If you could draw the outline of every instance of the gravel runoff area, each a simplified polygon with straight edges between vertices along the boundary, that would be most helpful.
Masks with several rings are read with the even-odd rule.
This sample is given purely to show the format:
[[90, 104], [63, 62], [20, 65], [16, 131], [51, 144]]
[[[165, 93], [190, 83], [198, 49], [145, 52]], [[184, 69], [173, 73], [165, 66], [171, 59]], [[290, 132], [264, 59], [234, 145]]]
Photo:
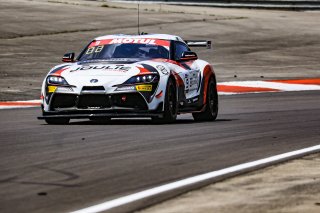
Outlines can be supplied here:
[[[320, 11], [306, 11], [302, 12], [284, 11], [208, 8], [159, 5], [141, 5], [141, 30], [147, 32], [177, 34], [186, 39], [208, 39], [213, 40], [213, 50], [198, 50], [199, 56], [209, 61], [214, 65], [219, 81], [270, 79], [305, 78], [319, 77], [319, 71], [320, 45], [319, 41], [320, 29]], [[79, 52], [83, 46], [93, 38], [104, 34], [119, 33], [137, 33], [136, 22], [137, 14], [136, 5], [89, 1], [29, 0], [0, 0], [0, 25], [0, 46], [3, 51], [0, 54], [0, 100], [26, 100], [39, 98], [41, 82], [51, 66], [59, 63], [63, 54], [70, 51]], [[187, 194], [149, 210], [148, 212], [235, 212], [319, 212], [320, 176], [319, 172], [320, 154], [272, 167], [227, 180]], [[164, 210], [168, 206], [173, 208]], [[195, 203], [201, 204], [196, 207]]]
[[259, 212], [278, 213], [282, 212], [291, 213], [316, 213], [320, 212], [320, 154], [318, 153], [282, 164], [273, 166], [244, 175], [228, 179], [208, 186], [201, 189], [189, 192], [171, 200], [162, 203], [136, 213], [207, 213], [211, 212], [228, 213], [232, 212], [243, 213], [255, 213]]

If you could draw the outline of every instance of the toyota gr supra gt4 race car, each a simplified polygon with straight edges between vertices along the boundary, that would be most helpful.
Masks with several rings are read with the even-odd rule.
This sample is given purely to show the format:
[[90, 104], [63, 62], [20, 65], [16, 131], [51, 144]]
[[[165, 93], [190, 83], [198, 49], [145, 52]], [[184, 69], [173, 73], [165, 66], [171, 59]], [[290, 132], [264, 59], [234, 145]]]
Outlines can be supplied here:
[[193, 46], [202, 46], [211, 47], [211, 42], [198, 40], [186, 41], [175, 35], [157, 34], [145, 34], [143, 35], [109, 35], [96, 38], [86, 46], [75, 60], [74, 53], [65, 54], [62, 60], [64, 64], [53, 67], [44, 79], [41, 92], [42, 106], [42, 115], [38, 119], [43, 119], [49, 124], [67, 124], [71, 119], [82, 118], [88, 118], [92, 120], [107, 120], [111, 118], [126, 117], [151, 117], [153, 121], [161, 123], [172, 123], [180, 113], [192, 113], [194, 119], [198, 121], [208, 121], [216, 119], [218, 112], [218, 98], [216, 86], [216, 77], [212, 67], [208, 62], [198, 59], [197, 54], [189, 49]]

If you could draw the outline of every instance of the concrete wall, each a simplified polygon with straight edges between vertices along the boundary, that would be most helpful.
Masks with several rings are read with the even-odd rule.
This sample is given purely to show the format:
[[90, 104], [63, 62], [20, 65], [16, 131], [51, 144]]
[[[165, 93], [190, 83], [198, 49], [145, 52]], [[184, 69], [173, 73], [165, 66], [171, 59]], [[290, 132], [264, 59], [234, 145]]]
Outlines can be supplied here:
[[[197, 0], [199, 1], [191, 0], [140, 0], [141, 2], [144, 1], [164, 2], [178, 2], [185, 3], [189, 2], [196, 3], [235, 3], [237, 2], [242, 3], [240, 2], [247, 3], [253, 2], [255, 3], [259, 2], [264, 3], [281, 3], [283, 2], [285, 4], [319, 4], [320, 2], [320, 0]], [[123, 0], [126, 1], [134, 1], [132, 0]]]

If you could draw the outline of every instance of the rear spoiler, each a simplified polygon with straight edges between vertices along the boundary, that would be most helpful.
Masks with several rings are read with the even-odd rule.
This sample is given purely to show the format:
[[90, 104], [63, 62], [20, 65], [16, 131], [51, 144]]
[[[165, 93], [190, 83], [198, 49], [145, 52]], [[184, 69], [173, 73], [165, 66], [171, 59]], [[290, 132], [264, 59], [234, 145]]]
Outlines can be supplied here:
[[207, 49], [211, 49], [211, 41], [207, 40], [185, 40], [186, 44], [190, 47], [206, 47]]

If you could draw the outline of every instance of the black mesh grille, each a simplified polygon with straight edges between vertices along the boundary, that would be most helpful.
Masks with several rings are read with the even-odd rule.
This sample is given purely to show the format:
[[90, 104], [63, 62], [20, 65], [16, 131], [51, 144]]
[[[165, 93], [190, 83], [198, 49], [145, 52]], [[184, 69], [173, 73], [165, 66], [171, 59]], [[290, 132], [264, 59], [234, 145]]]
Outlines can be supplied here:
[[107, 108], [111, 107], [108, 96], [106, 95], [99, 95], [89, 94], [87, 95], [80, 95], [79, 97], [78, 104], [78, 108], [94, 108], [92, 107], [101, 108]]
[[123, 107], [133, 108], [143, 110], [147, 110], [148, 108], [146, 103], [144, 99], [140, 94], [136, 93], [130, 93], [126, 94], [117, 94], [112, 96], [112, 101], [114, 106]]
[[76, 99], [76, 95], [64, 94], [54, 94], [53, 98], [52, 96], [51, 107], [54, 108], [65, 108], [74, 107], [75, 105]]
[[118, 107], [129, 108], [139, 110], [147, 110], [148, 108], [147, 104], [145, 100], [141, 94], [137, 93], [127, 93], [123, 94], [115, 94], [111, 95], [97, 94], [84, 94], [77, 96], [78, 95], [62, 94], [56, 94], [52, 97], [51, 106], [52, 110], [59, 108], [70, 108], [75, 107], [79, 109], [90, 109], [94, 108], [101, 109], [107, 109], [113, 107]]
[[81, 89], [86, 91], [99, 90], [104, 90], [106, 89], [102, 86], [85, 86]]

